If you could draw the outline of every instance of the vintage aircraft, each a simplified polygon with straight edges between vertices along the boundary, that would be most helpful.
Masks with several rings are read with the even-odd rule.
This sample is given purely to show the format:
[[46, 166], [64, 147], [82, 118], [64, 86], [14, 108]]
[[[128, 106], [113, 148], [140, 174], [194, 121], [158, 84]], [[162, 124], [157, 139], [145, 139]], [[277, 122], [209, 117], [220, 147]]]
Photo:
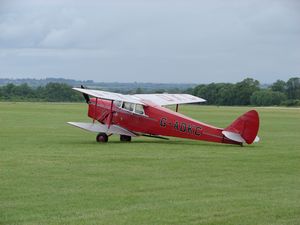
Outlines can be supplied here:
[[[247, 112], [235, 120], [234, 122], [224, 129], [215, 127], [198, 121], [178, 113], [178, 104], [205, 102], [204, 99], [187, 94], [141, 94], [127, 95], [97, 90], [85, 89], [82, 85], [81, 88], [72, 88], [82, 93], [88, 105], [88, 116], [93, 119], [93, 123], [73, 122], [68, 122], [69, 124], [89, 131], [98, 133], [96, 140], [99, 142], [107, 142], [110, 135], [115, 134], [120, 135], [120, 141], [130, 142], [132, 137], [144, 136], [167, 139], [165, 136], [184, 138], [222, 143], [243, 145], [243, 143], [251, 144], [258, 141], [259, 117], [257, 112], [253, 110]], [[176, 111], [171, 110], [162, 106], [176, 105]], [[93, 95], [93, 98], [88, 97]]]

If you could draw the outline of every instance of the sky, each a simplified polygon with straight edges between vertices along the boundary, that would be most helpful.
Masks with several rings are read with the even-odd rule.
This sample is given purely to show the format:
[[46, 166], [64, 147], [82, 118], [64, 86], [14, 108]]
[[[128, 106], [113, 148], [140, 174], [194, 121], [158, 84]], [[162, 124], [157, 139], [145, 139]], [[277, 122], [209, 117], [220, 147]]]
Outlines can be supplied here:
[[300, 74], [300, 1], [295, 0], [149, 0], [43, 0], [0, 0], [0, 78], [33, 78], [60, 77], [79, 80], [92, 80], [100, 82], [135, 82], [180, 83], [238, 82], [249, 76], [263, 83], [271, 83], [279, 79], [286, 80]]

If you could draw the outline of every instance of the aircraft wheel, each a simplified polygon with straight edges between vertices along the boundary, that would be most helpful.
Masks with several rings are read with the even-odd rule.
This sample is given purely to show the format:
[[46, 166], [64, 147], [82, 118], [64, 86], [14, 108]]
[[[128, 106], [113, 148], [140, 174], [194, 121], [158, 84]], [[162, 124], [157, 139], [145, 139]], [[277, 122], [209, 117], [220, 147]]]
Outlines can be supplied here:
[[108, 142], [108, 135], [105, 133], [99, 133], [96, 138], [96, 141], [99, 142]]
[[131, 140], [131, 136], [124, 135], [120, 135], [120, 141], [125, 142], [130, 142]]

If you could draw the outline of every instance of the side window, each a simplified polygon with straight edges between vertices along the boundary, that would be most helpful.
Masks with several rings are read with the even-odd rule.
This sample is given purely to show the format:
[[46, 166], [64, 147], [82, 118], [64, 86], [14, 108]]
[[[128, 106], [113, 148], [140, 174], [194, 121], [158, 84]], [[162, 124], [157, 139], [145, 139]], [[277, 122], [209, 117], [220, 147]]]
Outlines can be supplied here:
[[130, 103], [130, 111], [134, 111], [134, 104], [132, 103]]
[[144, 110], [143, 105], [137, 104], [136, 104], [135, 111], [135, 113], [143, 115], [144, 114]]
[[134, 104], [132, 103], [124, 102], [123, 107], [123, 108], [127, 110], [132, 111], [134, 110]]
[[122, 106], [122, 102], [120, 101], [114, 101], [115, 106], [116, 106], [120, 108]]

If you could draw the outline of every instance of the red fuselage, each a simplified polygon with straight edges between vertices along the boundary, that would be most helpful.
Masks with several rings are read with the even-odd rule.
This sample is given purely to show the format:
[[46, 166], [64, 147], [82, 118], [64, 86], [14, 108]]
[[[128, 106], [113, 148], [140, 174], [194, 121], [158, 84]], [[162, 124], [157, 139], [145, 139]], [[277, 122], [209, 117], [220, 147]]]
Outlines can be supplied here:
[[223, 129], [208, 125], [200, 122], [164, 107], [148, 104], [144, 108], [144, 115], [140, 115], [136, 113], [120, 108], [115, 105], [111, 105], [111, 101], [92, 98], [89, 104], [88, 116], [93, 119], [105, 124], [112, 124], [120, 126], [135, 133], [140, 134], [154, 135], [167, 136], [190, 139], [232, 144], [241, 144], [225, 137], [222, 133]]

